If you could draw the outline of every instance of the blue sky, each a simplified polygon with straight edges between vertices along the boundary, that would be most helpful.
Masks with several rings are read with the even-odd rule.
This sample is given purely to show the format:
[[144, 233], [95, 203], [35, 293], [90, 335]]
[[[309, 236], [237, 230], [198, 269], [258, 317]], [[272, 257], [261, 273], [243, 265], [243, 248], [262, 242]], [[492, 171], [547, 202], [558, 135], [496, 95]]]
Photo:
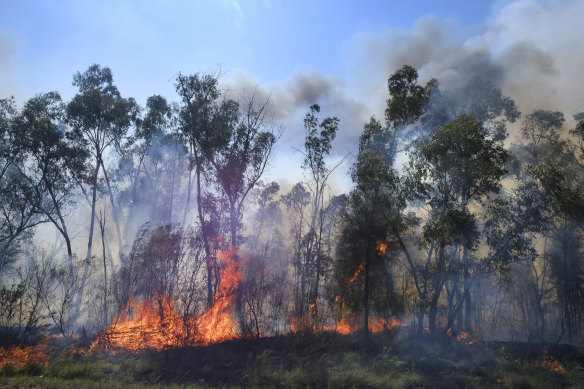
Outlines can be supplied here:
[[329, 75], [343, 73], [344, 49], [354, 36], [362, 31], [409, 30], [420, 17], [432, 15], [452, 22], [460, 35], [479, 28], [491, 11], [491, 1], [371, 1], [362, 6], [357, 2], [342, 1], [196, 0], [168, 1], [159, 0], [137, 1], [104, 0], [92, 1], [54, 1], [4, 0], [0, 17], [0, 31], [4, 46], [8, 45], [8, 70], [18, 88], [15, 92], [23, 97], [48, 90], [57, 89], [68, 95], [72, 73], [85, 69], [94, 62], [111, 67], [122, 91], [143, 101], [151, 93], [164, 93], [172, 97], [172, 79], [179, 70], [185, 73], [214, 70], [219, 66], [227, 70], [241, 69], [265, 83], [280, 83], [299, 70], [310, 69]]
[[[236, 98], [252, 89], [272, 101], [275, 120], [285, 131], [274, 161], [273, 177], [292, 180], [299, 179], [298, 169], [289, 174], [301, 162], [290, 146], [302, 147], [302, 117], [311, 103], [320, 103], [325, 114], [340, 116], [341, 128], [333, 150], [333, 163], [354, 150], [356, 138], [370, 115], [381, 117], [387, 95], [386, 82], [388, 75], [407, 62], [419, 69], [421, 81], [436, 77], [444, 88], [457, 86], [472, 75], [490, 79], [516, 100], [523, 111], [538, 108], [563, 109], [568, 116], [584, 108], [582, 64], [584, 60], [584, 34], [580, 20], [584, 12], [584, 2], [580, 0], [406, 1], [206, 0], [45, 0], [3, 0], [0, 6], [0, 98], [14, 95], [20, 104], [36, 94], [56, 90], [67, 100], [76, 92], [71, 83], [73, 74], [95, 63], [110, 67], [122, 95], [135, 97], [141, 105], [151, 94], [160, 94], [171, 100], [177, 100], [172, 83], [178, 73], [212, 72], [220, 68], [227, 72], [222, 80]], [[337, 178], [343, 188], [347, 187], [346, 165]]]

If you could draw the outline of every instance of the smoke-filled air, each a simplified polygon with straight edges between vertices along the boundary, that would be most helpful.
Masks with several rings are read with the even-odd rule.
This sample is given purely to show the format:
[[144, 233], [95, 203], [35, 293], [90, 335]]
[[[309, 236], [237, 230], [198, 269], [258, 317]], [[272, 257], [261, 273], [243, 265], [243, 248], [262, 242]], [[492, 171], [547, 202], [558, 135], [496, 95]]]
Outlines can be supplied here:
[[209, 2], [64, 2], [60, 4], [10, 0], [0, 18], [0, 387], [106, 387], [483, 388], [581, 387], [584, 379], [584, 39], [581, 23], [584, 3], [574, 0], [537, 0], [473, 2], [376, 2], [356, 4], [240, 0]]

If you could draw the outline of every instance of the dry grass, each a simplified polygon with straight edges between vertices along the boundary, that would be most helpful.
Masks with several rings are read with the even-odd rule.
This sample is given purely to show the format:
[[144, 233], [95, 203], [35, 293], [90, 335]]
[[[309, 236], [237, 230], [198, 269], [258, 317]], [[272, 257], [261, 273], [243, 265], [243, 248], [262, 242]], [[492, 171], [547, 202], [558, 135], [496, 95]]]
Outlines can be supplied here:
[[397, 338], [379, 334], [364, 342], [356, 335], [347, 336], [330, 333], [303, 333], [260, 339], [241, 339], [203, 347], [188, 347], [158, 351], [103, 353], [84, 354], [66, 352], [53, 357], [48, 364], [5, 365], [0, 371], [0, 387], [63, 388], [111, 388], [165, 387], [188, 388], [226, 387], [356, 388], [578, 388], [584, 380], [583, 355], [575, 347], [563, 346], [556, 349], [539, 345], [483, 343], [467, 345], [450, 338]]

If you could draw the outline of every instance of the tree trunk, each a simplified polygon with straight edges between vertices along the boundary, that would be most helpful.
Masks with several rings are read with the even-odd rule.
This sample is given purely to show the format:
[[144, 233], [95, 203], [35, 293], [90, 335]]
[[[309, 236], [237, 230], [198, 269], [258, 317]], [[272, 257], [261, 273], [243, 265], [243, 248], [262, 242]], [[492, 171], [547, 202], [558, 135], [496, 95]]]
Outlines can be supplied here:
[[[107, 328], [108, 324], [108, 318], [107, 313], [108, 315], [107, 294], [108, 287], [107, 272], [106, 256], [105, 235], [105, 223], [106, 225], [105, 217], [105, 213], [100, 219], [100, 228], [102, 243], [103, 266], [104, 268], [104, 296], [103, 300], [104, 308], [104, 328]], [[100, 214], [101, 216], [101, 211]]]
[[233, 249], [237, 250], [238, 246], [237, 245], [237, 218], [235, 205], [234, 201], [230, 199], [230, 226], [231, 240], [231, 244]]
[[187, 188], [187, 196], [183, 218], [181, 225], [184, 228], [186, 224], [186, 220], [187, 216], [190, 206], [191, 197], [192, 189], [192, 169], [189, 169]]
[[97, 193], [97, 183], [100, 164], [100, 160], [99, 158], [96, 164], [95, 171], [92, 182], [92, 187], [91, 214], [89, 233], [87, 254], [85, 259], [83, 275], [72, 314], [73, 321], [76, 321], [79, 315], [85, 286], [87, 279], [90, 264], [92, 256], [92, 250], [94, 226], [95, 226]]
[[434, 276], [432, 296], [429, 307], [429, 329], [431, 334], [434, 335], [436, 334], [438, 329], [437, 326], [438, 301], [441, 294], [443, 285], [442, 280], [442, 273], [444, 269], [444, 259], [445, 243], [443, 239], [441, 239], [438, 255], [437, 268], [437, 272]]
[[472, 302], [471, 297], [470, 288], [466, 279], [465, 278], [464, 285], [464, 294], [463, 292], [465, 310], [464, 311], [464, 320], [465, 326], [464, 328], [466, 332], [471, 333], [473, 332], [472, 325]]
[[430, 302], [429, 309], [429, 328], [430, 334], [435, 335], [437, 332], [437, 327], [436, 323], [437, 317], [437, 310], [438, 294], [435, 294], [435, 295]]
[[122, 252], [123, 246], [121, 233], [119, 223], [119, 219], [118, 215], [117, 208], [114, 201], [113, 191], [112, 191], [109, 178], [102, 159], [100, 163], [105, 178], [111, 205], [112, 207], [112, 214], [116, 230], [118, 245], [118, 255], [121, 268], [124, 265]]
[[369, 287], [370, 289], [369, 282], [369, 273], [370, 269], [371, 253], [370, 244], [368, 244], [366, 249], [365, 258], [365, 274], [364, 297], [364, 318], [363, 331], [365, 340], [367, 340], [369, 335], [369, 330], [368, 326], [369, 320]]
[[323, 220], [323, 216], [321, 213], [321, 219], [319, 225], [319, 234], [318, 239], [316, 243], [317, 244], [316, 261], [316, 272], [315, 287], [313, 303], [314, 305], [314, 311], [313, 315], [315, 323], [318, 319], [318, 311], [319, 291], [320, 275], [322, 271], [321, 246], [322, 242]]
[[470, 285], [469, 262], [468, 253], [466, 247], [463, 248], [463, 270], [464, 272], [463, 277], [464, 289], [463, 294], [465, 311], [464, 309], [464, 330], [469, 333], [473, 332], [472, 331], [472, 303], [470, 289], [471, 285]]
[[196, 171], [197, 197], [197, 207], [199, 219], [201, 226], [203, 240], [206, 257], [207, 277], [207, 308], [210, 308], [213, 304], [213, 265], [211, 255], [210, 244], [209, 239], [208, 232], [202, 209], [201, 198], [201, 182], [200, 178], [201, 170], [199, 164]]
[[417, 326], [417, 335], [419, 336], [423, 335], [424, 331], [424, 311], [422, 310], [420, 310], [417, 315], [418, 315]]

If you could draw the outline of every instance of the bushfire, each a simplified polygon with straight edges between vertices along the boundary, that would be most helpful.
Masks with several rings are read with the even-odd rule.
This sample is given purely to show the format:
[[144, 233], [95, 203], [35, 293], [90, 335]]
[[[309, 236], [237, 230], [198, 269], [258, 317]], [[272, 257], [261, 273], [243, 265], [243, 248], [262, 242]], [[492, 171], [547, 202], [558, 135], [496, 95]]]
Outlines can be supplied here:
[[137, 351], [145, 349], [152, 349], [159, 350], [171, 347], [213, 343], [223, 341], [237, 337], [236, 327], [237, 323], [233, 318], [235, 292], [241, 280], [241, 272], [236, 250], [218, 252], [218, 256], [223, 266], [219, 273], [220, 281], [214, 297], [214, 304], [200, 316], [192, 318], [183, 318], [174, 307], [174, 301], [166, 296], [160, 298], [156, 301], [144, 300], [139, 303], [132, 301], [128, 310], [114, 321], [92, 345], [90, 349], [123, 349], [131, 351]]
[[[199, 316], [191, 318], [183, 318], [175, 308], [175, 302], [167, 295], [154, 300], [131, 301], [127, 310], [113, 321], [91, 346], [89, 350], [111, 350], [122, 349], [134, 352], [146, 349], [162, 350], [166, 348], [195, 345], [206, 345], [240, 337], [237, 328], [237, 322], [234, 318], [236, 292], [241, 279], [240, 255], [234, 250], [217, 252], [222, 266], [220, 273], [220, 281], [214, 297], [214, 305]], [[316, 328], [318, 330], [331, 331], [343, 334], [350, 334], [359, 331], [361, 320], [356, 317], [344, 317], [336, 323]], [[402, 322], [394, 318], [387, 320], [381, 318], [373, 320], [369, 323], [369, 332], [376, 333], [405, 326]], [[290, 328], [293, 332], [310, 325], [299, 320], [291, 319]], [[358, 276], [363, 267], [363, 262], [352, 279]]]
[[40, 342], [40, 344], [36, 346], [13, 346], [6, 348], [0, 348], [0, 371], [6, 366], [12, 366], [17, 369], [25, 366], [28, 364], [45, 365], [49, 362], [49, 357], [46, 348], [45, 350], [46, 340]]

